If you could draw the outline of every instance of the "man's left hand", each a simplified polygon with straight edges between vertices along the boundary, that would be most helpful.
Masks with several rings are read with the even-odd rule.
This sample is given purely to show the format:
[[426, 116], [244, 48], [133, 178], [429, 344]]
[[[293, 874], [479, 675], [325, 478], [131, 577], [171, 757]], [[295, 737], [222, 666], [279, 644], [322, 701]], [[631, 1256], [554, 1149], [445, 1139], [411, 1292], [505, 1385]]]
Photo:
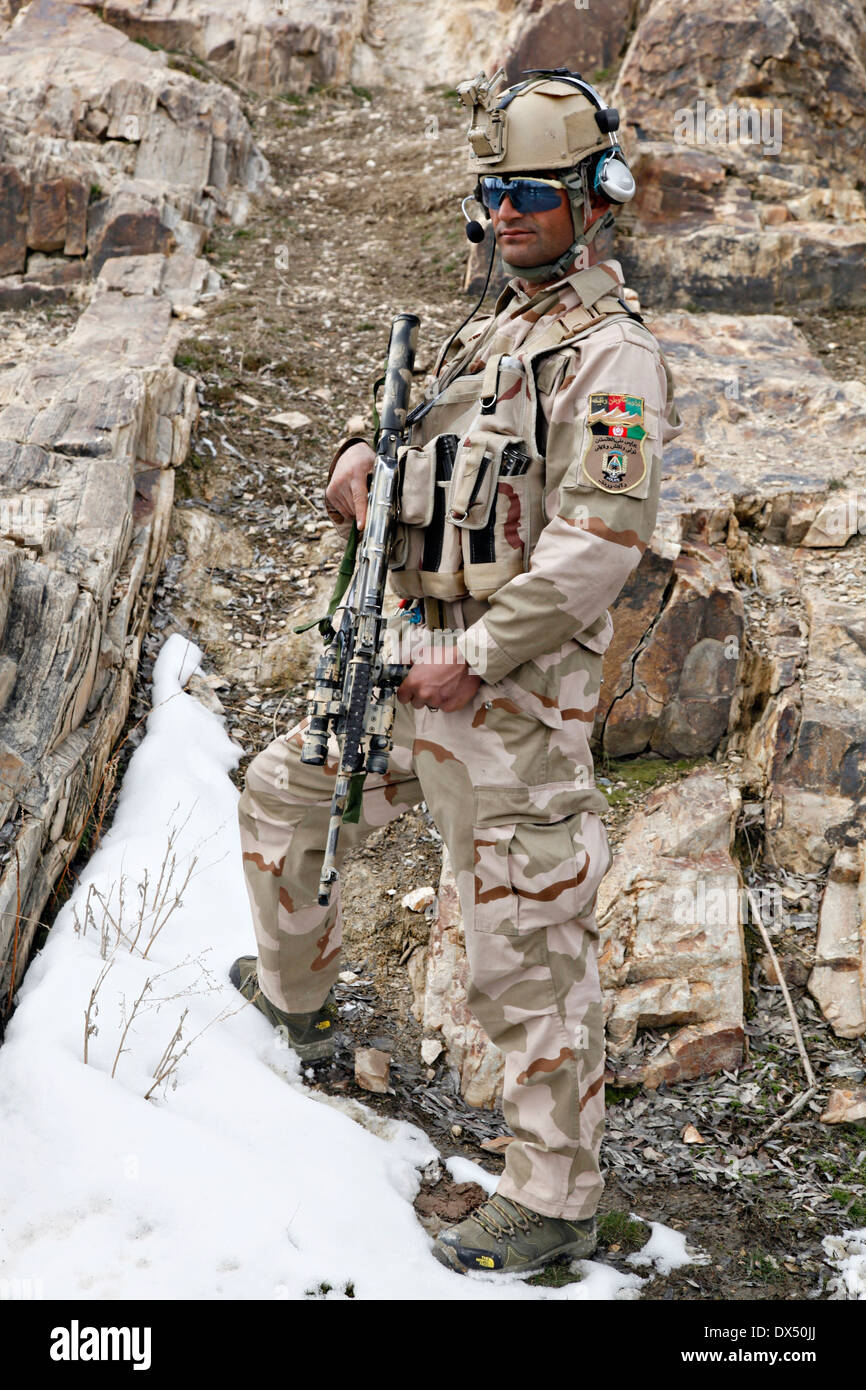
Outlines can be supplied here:
[[452, 712], [462, 709], [472, 700], [481, 683], [480, 677], [472, 673], [457, 649], [436, 651], [434, 661], [415, 663], [398, 689], [397, 696], [401, 703], [411, 703], [415, 709], [429, 708]]

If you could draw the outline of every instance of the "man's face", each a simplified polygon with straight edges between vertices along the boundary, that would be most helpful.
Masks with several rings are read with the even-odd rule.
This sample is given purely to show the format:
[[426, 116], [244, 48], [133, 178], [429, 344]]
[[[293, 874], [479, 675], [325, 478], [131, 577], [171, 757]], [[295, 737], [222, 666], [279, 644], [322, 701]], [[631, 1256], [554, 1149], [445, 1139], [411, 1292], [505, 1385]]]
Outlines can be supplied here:
[[513, 265], [528, 268], [553, 262], [568, 249], [575, 237], [567, 191], [563, 188], [559, 192], [560, 202], [558, 207], [540, 212], [520, 214], [515, 211], [509, 198], [505, 196], [498, 210], [491, 209], [490, 216], [497, 245], [504, 259]]

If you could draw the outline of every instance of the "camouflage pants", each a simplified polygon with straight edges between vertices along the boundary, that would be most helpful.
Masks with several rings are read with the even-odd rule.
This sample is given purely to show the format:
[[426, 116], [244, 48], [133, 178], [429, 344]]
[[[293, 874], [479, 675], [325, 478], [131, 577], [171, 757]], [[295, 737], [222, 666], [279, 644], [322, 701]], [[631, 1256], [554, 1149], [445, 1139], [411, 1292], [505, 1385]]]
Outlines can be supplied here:
[[[339, 851], [344, 852], [424, 798], [452, 858], [460, 895], [471, 980], [469, 1006], [495, 1045], [505, 1054], [504, 1115], [517, 1140], [506, 1150], [506, 1170], [497, 1190], [543, 1214], [584, 1219], [595, 1212], [603, 1185], [598, 1160], [604, 1121], [604, 1040], [594, 907], [597, 888], [611, 861], [604, 825], [595, 811], [578, 809], [594, 797], [587, 734], [597, 699], [599, 658], [587, 652], [577, 718], [573, 690], [566, 722], [554, 708], [523, 698], [515, 687], [481, 685], [475, 699], [460, 712], [445, 713], [398, 704], [389, 772], [367, 778], [359, 824], [342, 826]], [[317, 904], [318, 883], [336, 766], [310, 767], [299, 761], [305, 721], [269, 745], [250, 764], [239, 809], [244, 867], [256, 933], [261, 988], [275, 1006], [291, 1013], [313, 1011], [321, 1005], [339, 970], [341, 919], [338, 883], [326, 909]]]

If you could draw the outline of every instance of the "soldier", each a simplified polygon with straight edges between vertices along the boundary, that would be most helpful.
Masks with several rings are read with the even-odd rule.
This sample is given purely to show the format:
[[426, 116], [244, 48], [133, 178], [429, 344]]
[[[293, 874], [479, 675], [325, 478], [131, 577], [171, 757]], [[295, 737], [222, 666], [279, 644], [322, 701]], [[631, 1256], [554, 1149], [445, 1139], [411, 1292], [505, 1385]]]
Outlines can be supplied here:
[[[510, 279], [491, 316], [475, 317], [443, 348], [414, 419], [402, 463], [401, 514], [389, 578], [403, 601], [397, 632], [411, 635], [412, 668], [400, 688], [389, 771], [366, 779], [360, 820], [341, 831], [341, 854], [424, 797], [450, 854], [461, 898], [471, 982], [469, 1007], [505, 1058], [504, 1115], [514, 1135], [497, 1192], [462, 1223], [439, 1234], [433, 1253], [453, 1270], [529, 1271], [559, 1257], [587, 1257], [595, 1248], [604, 1106], [604, 1040], [594, 904], [611, 856], [602, 820], [605, 798], [595, 786], [589, 740], [612, 623], [607, 610], [651, 539], [657, 509], [663, 444], [680, 431], [671, 378], [656, 340], [629, 304], [617, 261], [594, 261], [594, 239], [635, 187], [615, 136], [619, 117], [577, 74], [536, 72], [501, 93], [484, 74], [458, 89], [471, 114], [471, 168]], [[231, 977], [307, 1060], [331, 1055], [341, 931], [338, 885], [327, 908], [317, 905], [317, 888], [336, 768], [299, 762], [305, 720], [252, 760], [239, 806], [243, 856], [259, 952], [233, 965]], [[337, 449], [326, 490], [327, 510], [342, 532], [363, 524], [373, 451], [365, 441], [347, 439]]]

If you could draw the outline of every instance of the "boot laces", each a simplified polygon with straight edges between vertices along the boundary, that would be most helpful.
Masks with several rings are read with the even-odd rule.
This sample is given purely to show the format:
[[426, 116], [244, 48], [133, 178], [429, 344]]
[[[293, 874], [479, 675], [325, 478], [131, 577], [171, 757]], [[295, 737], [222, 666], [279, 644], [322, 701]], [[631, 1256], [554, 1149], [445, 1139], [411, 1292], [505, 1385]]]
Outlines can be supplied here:
[[512, 1236], [519, 1230], [526, 1234], [530, 1232], [531, 1224], [541, 1227], [543, 1223], [542, 1218], [536, 1213], [515, 1203], [509, 1203], [508, 1207], [503, 1206], [494, 1197], [473, 1212], [472, 1219], [487, 1233], [496, 1238], [502, 1235]]

